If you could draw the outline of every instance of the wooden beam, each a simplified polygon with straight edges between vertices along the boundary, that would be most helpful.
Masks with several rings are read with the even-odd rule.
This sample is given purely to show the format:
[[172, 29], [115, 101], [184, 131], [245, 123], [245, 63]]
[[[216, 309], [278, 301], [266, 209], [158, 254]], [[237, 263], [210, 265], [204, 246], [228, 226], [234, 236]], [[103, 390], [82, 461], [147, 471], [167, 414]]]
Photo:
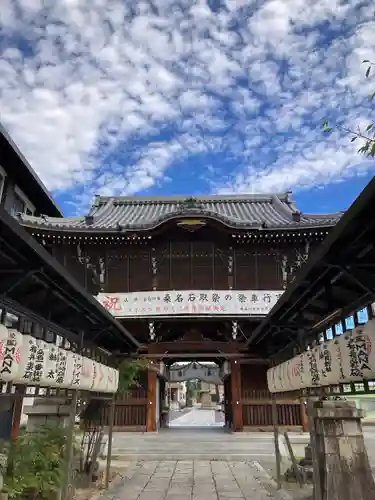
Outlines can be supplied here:
[[192, 359], [220, 358], [227, 359], [231, 359], [248, 358], [248, 355], [239, 353], [216, 353], [212, 352], [204, 353], [184, 353], [178, 352], [172, 353], [166, 352], [162, 354], [146, 353], [141, 353], [132, 357], [140, 357], [148, 359], [172, 359], [176, 358], [194, 360]]
[[174, 342], [166, 342], [152, 343], [148, 344], [147, 349], [148, 353], [153, 354], [163, 354], [167, 352], [171, 353], [174, 352], [198, 352], [203, 353], [206, 351], [211, 353], [215, 351], [231, 353], [237, 353], [243, 346], [238, 342], [229, 342], [197, 340], [191, 341], [180, 341], [178, 340]]

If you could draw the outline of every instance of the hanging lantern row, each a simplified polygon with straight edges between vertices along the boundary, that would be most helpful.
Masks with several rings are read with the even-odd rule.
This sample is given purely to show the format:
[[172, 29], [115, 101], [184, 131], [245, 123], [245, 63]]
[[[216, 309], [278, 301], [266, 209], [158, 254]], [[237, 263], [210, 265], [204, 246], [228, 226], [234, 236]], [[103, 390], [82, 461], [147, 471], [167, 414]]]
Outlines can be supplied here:
[[370, 320], [368, 323], [331, 340], [324, 342], [285, 362], [268, 370], [267, 375], [268, 388], [271, 393], [294, 391], [307, 388], [321, 387], [375, 379], [375, 320]]
[[119, 378], [118, 370], [73, 352], [60, 348], [55, 345], [33, 337], [29, 335], [25, 335], [14, 329], [9, 329], [0, 324], [0, 382], [7, 382], [34, 387], [38, 386], [43, 387], [80, 390], [104, 393], [117, 393]]

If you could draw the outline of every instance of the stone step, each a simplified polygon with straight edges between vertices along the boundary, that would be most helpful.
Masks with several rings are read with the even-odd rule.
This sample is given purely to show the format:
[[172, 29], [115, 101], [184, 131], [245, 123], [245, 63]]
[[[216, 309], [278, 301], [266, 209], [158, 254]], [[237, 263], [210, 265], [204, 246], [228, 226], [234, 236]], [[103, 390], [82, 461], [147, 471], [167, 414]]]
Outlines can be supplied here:
[[188, 450], [179, 448], [155, 448], [155, 449], [135, 447], [132, 447], [127, 449], [112, 449], [112, 453], [119, 456], [131, 454], [162, 454], [166, 455], [177, 454], [182, 455], [186, 453], [201, 454], [208, 454], [222, 457], [228, 454], [255, 455], [260, 453], [270, 455], [274, 455], [274, 448], [269, 447], [246, 449], [232, 448], [228, 449], [224, 447], [210, 448], [192, 447]]
[[119, 461], [148, 461], [183, 460], [181, 461], [189, 460], [234, 461], [245, 461], [257, 459], [257, 457], [271, 457], [270, 453], [260, 453], [255, 451], [252, 453], [227, 453], [229, 452], [221, 453], [201, 453], [175, 452], [171, 453], [167, 452], [153, 453], [126, 453], [118, 454], [113, 450], [112, 459], [114, 462]]

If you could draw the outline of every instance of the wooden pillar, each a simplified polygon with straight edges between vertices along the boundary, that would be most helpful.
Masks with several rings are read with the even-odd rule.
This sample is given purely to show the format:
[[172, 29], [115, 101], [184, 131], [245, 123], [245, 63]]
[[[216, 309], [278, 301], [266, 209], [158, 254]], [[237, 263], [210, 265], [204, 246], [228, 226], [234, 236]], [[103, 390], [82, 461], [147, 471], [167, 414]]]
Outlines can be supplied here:
[[303, 395], [300, 399], [300, 404], [301, 420], [303, 431], [304, 432], [308, 432], [309, 430], [309, 424], [308, 419], [307, 406], [306, 399]]
[[233, 421], [232, 426], [233, 431], [237, 432], [243, 430], [243, 419], [241, 385], [241, 368], [239, 360], [231, 360], [231, 387], [232, 417]]
[[12, 441], [18, 439], [20, 432], [23, 405], [24, 397], [26, 390], [26, 386], [16, 386], [15, 397], [13, 408], [12, 432]]
[[157, 428], [156, 421], [157, 395], [157, 375], [156, 371], [149, 369], [148, 372], [147, 395], [147, 429], [146, 427], [147, 432], [156, 432]]

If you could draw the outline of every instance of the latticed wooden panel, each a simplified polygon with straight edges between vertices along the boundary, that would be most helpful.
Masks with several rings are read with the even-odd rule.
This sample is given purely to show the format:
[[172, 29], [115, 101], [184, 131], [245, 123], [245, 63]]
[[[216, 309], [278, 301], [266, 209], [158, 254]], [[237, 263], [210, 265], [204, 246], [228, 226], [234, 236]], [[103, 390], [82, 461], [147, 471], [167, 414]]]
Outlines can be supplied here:
[[[272, 404], [252, 404], [252, 405], [243, 405], [243, 422], [244, 426], [251, 426], [264, 427], [273, 425], [272, 414]], [[302, 426], [300, 405], [292, 404], [278, 404], [277, 407], [278, 425], [287, 427]]]

